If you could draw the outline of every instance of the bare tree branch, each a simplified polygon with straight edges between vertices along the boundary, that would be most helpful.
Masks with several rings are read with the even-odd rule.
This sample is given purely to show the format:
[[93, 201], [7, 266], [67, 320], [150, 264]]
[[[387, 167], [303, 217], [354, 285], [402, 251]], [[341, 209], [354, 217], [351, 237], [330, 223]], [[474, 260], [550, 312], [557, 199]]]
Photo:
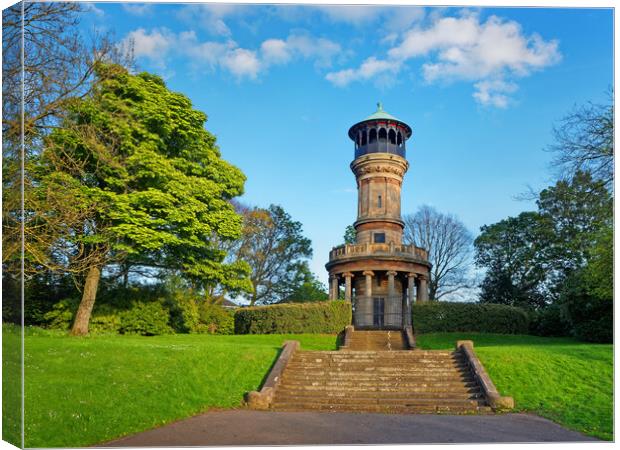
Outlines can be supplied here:
[[468, 270], [471, 264], [473, 236], [455, 216], [443, 214], [428, 206], [422, 206], [415, 214], [403, 216], [405, 226], [403, 239], [405, 243], [428, 249], [429, 259], [432, 265], [429, 284], [429, 294], [431, 298], [437, 300], [443, 297], [457, 292], [461, 289], [471, 287]]

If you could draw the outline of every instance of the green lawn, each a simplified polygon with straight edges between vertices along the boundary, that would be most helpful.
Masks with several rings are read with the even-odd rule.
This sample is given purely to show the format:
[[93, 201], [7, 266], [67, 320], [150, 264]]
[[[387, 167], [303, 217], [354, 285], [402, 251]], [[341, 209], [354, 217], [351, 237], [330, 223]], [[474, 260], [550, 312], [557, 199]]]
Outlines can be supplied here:
[[458, 339], [473, 339], [475, 350], [501, 394], [515, 398], [517, 410], [535, 413], [575, 430], [610, 441], [613, 437], [613, 346], [609, 344], [589, 344], [566, 338], [544, 338], [531, 336], [467, 333], [436, 333], [418, 336], [417, 343], [422, 349], [452, 349]]
[[[244, 392], [257, 389], [277, 355], [283, 341], [289, 339], [299, 340], [303, 349], [336, 349], [336, 335], [254, 335], [236, 336], [180, 335], [150, 337], [130, 336], [99, 336], [79, 338], [34, 329], [27, 332], [25, 347], [26, 367], [25, 371], [26, 385], [25, 412], [26, 416], [25, 439], [27, 447], [70, 447], [90, 445], [147, 429], [212, 408], [233, 408], [241, 406]], [[5, 345], [18, 339], [9, 339]]]
[[[77, 446], [90, 445], [147, 429], [212, 408], [232, 408], [240, 406], [244, 393], [259, 387], [285, 339], [301, 340], [302, 349], [336, 349], [336, 337], [332, 335], [261, 335], [233, 336], [181, 335], [150, 337], [128, 336], [98, 336], [78, 338], [31, 328], [26, 334], [26, 447]], [[542, 415], [573, 429], [606, 439], [612, 439], [613, 350], [611, 345], [584, 344], [570, 339], [554, 339], [523, 336], [458, 333], [419, 335], [418, 342], [421, 348], [440, 349], [451, 348], [457, 339], [473, 339], [475, 349], [502, 394], [514, 396], [518, 409]], [[3, 436], [19, 439], [19, 400], [9, 394], [12, 379], [5, 377], [3, 388], [4, 399]], [[3, 373], [14, 373], [19, 367], [19, 352], [12, 351], [19, 342], [18, 329], [3, 329]]]

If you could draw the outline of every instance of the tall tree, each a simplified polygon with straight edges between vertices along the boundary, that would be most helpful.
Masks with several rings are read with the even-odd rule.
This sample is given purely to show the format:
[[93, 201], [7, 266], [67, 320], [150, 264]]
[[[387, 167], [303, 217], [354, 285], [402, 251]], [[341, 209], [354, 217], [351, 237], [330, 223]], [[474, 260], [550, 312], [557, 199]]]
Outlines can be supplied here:
[[594, 103], [590, 102], [584, 105], [574, 107], [572, 111], [559, 121], [553, 130], [555, 141], [549, 150], [556, 154], [552, 164], [558, 169], [561, 178], [569, 179], [577, 172], [590, 171], [594, 179], [602, 182], [609, 190], [613, 189], [614, 167], [614, 115], [613, 92], [609, 91], [608, 101], [604, 103]]
[[600, 229], [605, 226], [611, 226], [613, 219], [613, 198], [611, 194], [606, 188], [604, 181], [593, 178], [590, 172], [577, 171], [569, 180], [562, 180], [542, 191], [537, 202], [540, 214], [546, 218], [548, 223], [552, 226], [552, 252], [549, 256], [553, 271], [553, 276], [559, 284], [571, 271], [584, 267], [589, 256], [589, 250]]
[[290, 293], [286, 294], [284, 298], [279, 302], [282, 303], [292, 302], [295, 303], [310, 302], [328, 300], [329, 296], [325, 287], [311, 270], [308, 266], [307, 261], [304, 261], [300, 266], [290, 286]]
[[[44, 231], [33, 220], [33, 187], [38, 183], [32, 170], [41, 154], [44, 139], [61, 121], [65, 111], [64, 104], [68, 99], [85, 96], [91, 88], [95, 66], [98, 62], [112, 60], [131, 66], [131, 55], [121, 52], [112, 42], [107, 34], [87, 38], [80, 33], [78, 25], [81, 13], [88, 7], [78, 2], [43, 2], [23, 1], [4, 9], [2, 13], [3, 38], [2, 83], [3, 138], [2, 142], [3, 152], [2, 174], [3, 222], [3, 277], [5, 281], [21, 272], [21, 256], [22, 230], [24, 234], [26, 282], [48, 269], [40, 263], [41, 255], [48, 252], [49, 242], [60, 235], [31, 239]], [[47, 232], [58, 231], [56, 227], [47, 227]], [[24, 208], [22, 208], [22, 193], [24, 198]], [[44, 240], [45, 246], [38, 246]]]
[[356, 238], [357, 233], [355, 227], [352, 225], [348, 225], [345, 230], [344, 237], [343, 237], [345, 245], [346, 244], [355, 244], [356, 242], [357, 236]]
[[499, 303], [515, 306], [537, 308], [545, 305], [546, 291], [545, 281], [547, 277], [549, 264], [548, 251], [552, 235], [552, 228], [548, 221], [536, 212], [524, 212], [516, 217], [511, 217], [494, 224], [481, 227], [481, 232], [474, 242], [476, 251], [475, 260], [478, 266], [487, 270], [481, 285], [480, 301], [487, 303]]
[[453, 215], [444, 214], [429, 206], [422, 206], [415, 214], [402, 217], [405, 223], [403, 239], [405, 243], [415, 245], [426, 249], [429, 254], [429, 260], [432, 265], [429, 283], [429, 298], [436, 300], [470, 286], [471, 282], [468, 275], [468, 271], [471, 264], [472, 247], [473, 237], [462, 222]]
[[268, 209], [254, 208], [245, 212], [243, 232], [238, 245], [237, 255], [238, 259], [248, 262], [252, 270], [251, 276], [253, 291], [250, 298], [250, 305], [279, 302], [288, 297], [297, 285], [299, 273], [305, 267], [305, 259], [310, 258], [312, 254], [311, 241], [302, 235], [302, 223], [293, 220], [289, 214], [281, 207], [276, 205], [270, 205]]
[[249, 290], [248, 267], [244, 262], [223, 263], [225, 253], [214, 244], [214, 236], [224, 239], [237, 239], [241, 231], [241, 218], [234, 210], [229, 199], [242, 194], [245, 177], [239, 170], [222, 159], [214, 137], [202, 127], [207, 115], [192, 108], [190, 100], [181, 94], [169, 91], [161, 78], [147, 73], [132, 75], [119, 65], [98, 64], [96, 68], [96, 83], [86, 96], [68, 101], [62, 123], [48, 136], [39, 167], [35, 219], [46, 237], [45, 227], [58, 225], [58, 218], [68, 217], [60, 238], [54, 240], [52, 247], [63, 267], [83, 277], [82, 298], [72, 329], [74, 335], [86, 334], [102, 270], [108, 264], [121, 262], [129, 256], [139, 255], [162, 267], [180, 271], [188, 278], [197, 282], [225, 284], [234, 290]]

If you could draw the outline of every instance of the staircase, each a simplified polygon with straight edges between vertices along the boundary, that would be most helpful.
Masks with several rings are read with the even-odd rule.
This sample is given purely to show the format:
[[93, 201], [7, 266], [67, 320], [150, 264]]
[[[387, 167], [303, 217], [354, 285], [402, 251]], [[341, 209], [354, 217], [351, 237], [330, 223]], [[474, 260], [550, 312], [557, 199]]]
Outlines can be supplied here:
[[296, 351], [288, 363], [276, 390], [271, 409], [283, 411], [307, 410], [395, 413], [443, 413], [458, 414], [489, 413], [493, 411], [487, 404], [480, 388], [460, 351], [441, 351], [403, 350], [405, 344], [401, 332], [366, 332], [354, 331], [347, 350], [333, 351]]
[[407, 350], [408, 347], [404, 338], [403, 332], [399, 330], [395, 331], [359, 331], [355, 330], [351, 335], [349, 343], [348, 350], [361, 351], [366, 351], [370, 350], [377, 351], [384, 351]]

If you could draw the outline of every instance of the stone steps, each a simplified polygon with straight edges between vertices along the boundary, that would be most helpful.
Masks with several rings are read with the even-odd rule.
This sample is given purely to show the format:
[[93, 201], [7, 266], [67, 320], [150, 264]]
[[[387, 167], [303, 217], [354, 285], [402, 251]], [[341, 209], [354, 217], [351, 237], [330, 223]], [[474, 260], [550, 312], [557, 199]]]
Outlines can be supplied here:
[[279, 393], [279, 400], [294, 399], [345, 399], [352, 402], [363, 401], [370, 399], [383, 399], [387, 401], [404, 401], [424, 399], [473, 400], [481, 398], [482, 394], [479, 390], [475, 392], [445, 391], [411, 390], [357, 391], [352, 390], [344, 391], [311, 391], [300, 389], [283, 388]]
[[462, 406], [484, 406], [486, 402], [482, 399], [472, 398], [456, 398], [452, 397], [436, 398], [431, 396], [425, 397], [418, 396], [409, 398], [397, 397], [386, 397], [382, 396], [368, 397], [327, 397], [322, 395], [313, 397], [309, 396], [304, 397], [284, 396], [278, 396], [275, 401], [275, 404], [292, 403], [336, 404], [364, 405], [369, 404], [396, 405], [412, 406], [419, 405], [439, 405], [447, 406], [451, 405]]
[[476, 386], [470, 387], [464, 387], [455, 383], [451, 385], [428, 386], [410, 383], [406, 385], [398, 384], [386, 384], [382, 386], [373, 385], [371, 386], [356, 386], [352, 385], [346, 386], [337, 385], [323, 386], [316, 386], [300, 384], [288, 384], [284, 387], [280, 387], [279, 392], [291, 392], [324, 393], [328, 394], [337, 393], [376, 392], [405, 392], [409, 393], [424, 392], [433, 392], [442, 393], [451, 392], [457, 394], [467, 394], [474, 395], [480, 392], [480, 388]]
[[348, 350], [365, 350], [396, 351], [407, 350], [407, 344], [401, 331], [355, 331], [351, 336], [348, 343]]
[[391, 379], [384, 381], [373, 381], [327, 380], [314, 381], [309, 379], [297, 380], [288, 379], [280, 384], [281, 389], [287, 387], [312, 391], [329, 390], [337, 390], [346, 391], [350, 390], [359, 391], [364, 391], [373, 390], [378, 391], [389, 390], [400, 391], [404, 390], [409, 391], [421, 390], [430, 391], [455, 390], [470, 391], [479, 390], [478, 384], [474, 381], [469, 382], [455, 381], [439, 382], [441, 381], [419, 382], [414, 382], [400, 381]]
[[369, 369], [390, 369], [405, 372], [409, 370], [453, 370], [460, 371], [468, 369], [468, 365], [463, 363], [433, 361], [426, 363], [422, 362], [401, 360], [389, 361], [356, 361], [352, 362], [332, 361], [328, 361], [322, 362], [308, 362], [292, 361], [288, 367], [296, 369], [309, 370], [329, 368], [342, 370], [350, 372], [361, 371], [365, 371]]
[[305, 411], [310, 410], [336, 412], [345, 412], [403, 414], [487, 414], [493, 413], [492, 409], [487, 406], [460, 406], [450, 405], [446, 406], [442, 405], [420, 405], [416, 406], [410, 405], [368, 405], [360, 406], [348, 405], [326, 404], [287, 403], [274, 405], [274, 409], [280, 411]]
[[[453, 351], [405, 350], [401, 332], [391, 332], [389, 337], [385, 331], [354, 331], [348, 349], [339, 351], [297, 351], [287, 364], [273, 398], [272, 408], [276, 410], [302, 410], [401, 413], [445, 413], [466, 414], [491, 412], [482, 393], [481, 389], [461, 354]], [[376, 350], [389, 340], [393, 350]], [[394, 349], [394, 343], [397, 347], [399, 342], [404, 346], [400, 349]]]
[[[376, 376], [390, 376], [401, 379], [410, 378], [421, 378], [428, 379], [452, 377], [465, 377], [468, 375], [461, 371], [454, 369], [447, 370], [439, 369], [429, 371], [422, 368], [412, 369], [380, 368], [371, 367], [364, 370], [349, 371], [326, 367], [322, 369], [303, 369], [298, 373], [306, 376], [319, 378], [322, 377], [332, 377], [349, 379], [353, 378], [358, 379], [365, 379]], [[294, 367], [289, 370], [299, 370]], [[283, 378], [287, 377], [286, 373]]]
[[421, 356], [423, 355], [436, 357], [437, 356], [441, 356], [460, 355], [456, 352], [451, 350], [422, 350], [418, 349], [412, 350], [402, 350], [390, 352], [377, 351], [373, 350], [359, 350], [353, 351], [346, 349], [341, 350], [321, 351], [310, 351], [306, 350], [297, 352], [294, 357], [299, 357], [317, 355], [332, 355], [335, 357], [356, 357], [366, 355], [378, 355], [387, 358], [406, 355], [415, 356]]

